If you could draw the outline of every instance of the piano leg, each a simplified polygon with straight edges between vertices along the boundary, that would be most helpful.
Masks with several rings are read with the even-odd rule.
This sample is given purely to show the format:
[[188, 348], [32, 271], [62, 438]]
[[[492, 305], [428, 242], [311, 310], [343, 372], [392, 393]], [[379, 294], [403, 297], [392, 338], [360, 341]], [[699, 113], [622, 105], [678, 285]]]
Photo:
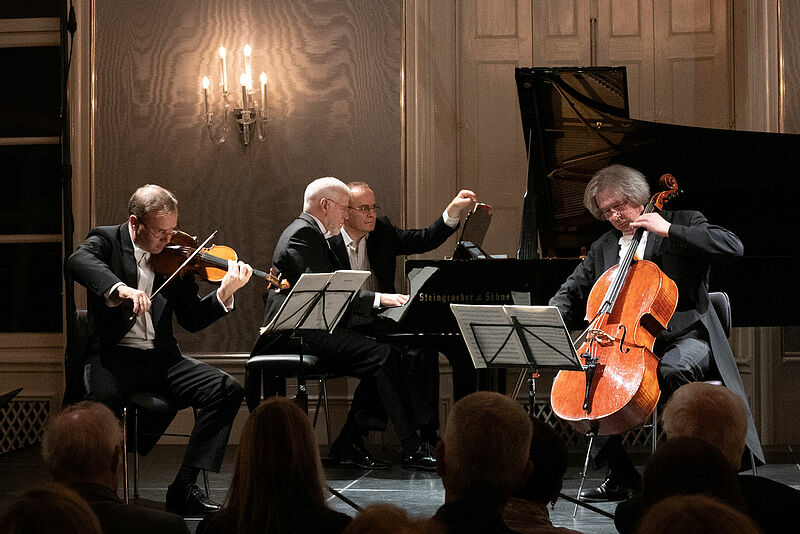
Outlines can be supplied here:
[[506, 370], [494, 369], [475, 369], [468, 351], [464, 344], [439, 348], [448, 360], [453, 370], [453, 392], [454, 402], [469, 394], [479, 390], [484, 391], [494, 391], [505, 393], [506, 389]]

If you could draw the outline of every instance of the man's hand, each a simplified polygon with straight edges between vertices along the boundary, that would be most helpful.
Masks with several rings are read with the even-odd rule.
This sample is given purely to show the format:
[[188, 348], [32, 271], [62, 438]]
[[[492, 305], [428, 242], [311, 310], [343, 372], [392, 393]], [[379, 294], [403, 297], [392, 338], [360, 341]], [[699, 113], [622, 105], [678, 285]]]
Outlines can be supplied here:
[[473, 202], [477, 202], [477, 198], [474, 192], [470, 190], [461, 190], [450, 203], [447, 208], [447, 212], [448, 216], [455, 219], [459, 217], [463, 211], [465, 209]]
[[406, 304], [409, 298], [409, 295], [399, 294], [393, 294], [381, 293], [380, 302], [380, 307], [398, 307]]
[[250, 265], [240, 261], [236, 262], [232, 260], [228, 260], [228, 270], [222, 281], [217, 293], [219, 298], [226, 306], [230, 306], [230, 300], [235, 292], [242, 287], [247, 284], [252, 275], [253, 270]]
[[636, 220], [630, 223], [630, 226], [636, 228], [643, 228], [645, 230], [663, 237], [668, 237], [668, 234], [671, 224], [667, 221], [658, 213], [641, 214]]
[[124, 301], [130, 301], [133, 306], [133, 313], [136, 315], [141, 315], [149, 311], [151, 307], [151, 301], [148, 295], [143, 291], [124, 285], [120, 285], [116, 290], [119, 298]]

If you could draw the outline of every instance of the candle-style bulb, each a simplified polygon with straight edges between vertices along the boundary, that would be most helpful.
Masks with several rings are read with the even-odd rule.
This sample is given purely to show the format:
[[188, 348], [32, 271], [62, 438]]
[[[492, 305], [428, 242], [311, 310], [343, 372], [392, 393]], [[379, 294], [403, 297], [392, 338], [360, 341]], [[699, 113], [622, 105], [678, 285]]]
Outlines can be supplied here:
[[246, 57], [250, 57], [252, 52], [252, 50], [249, 44], [244, 46], [244, 56]]
[[204, 76], [202, 80], [202, 83], [203, 89], [208, 89], [210, 84], [209, 79], [207, 76]]
[[261, 85], [265, 85], [267, 82], [267, 76], [263, 71], [260, 75], [260, 79]]
[[223, 45], [219, 49], [219, 54], [220, 58], [225, 58], [226, 56], [226, 50]]
[[248, 78], [245, 73], [242, 73], [240, 77], [240, 85], [246, 86], [248, 81]]

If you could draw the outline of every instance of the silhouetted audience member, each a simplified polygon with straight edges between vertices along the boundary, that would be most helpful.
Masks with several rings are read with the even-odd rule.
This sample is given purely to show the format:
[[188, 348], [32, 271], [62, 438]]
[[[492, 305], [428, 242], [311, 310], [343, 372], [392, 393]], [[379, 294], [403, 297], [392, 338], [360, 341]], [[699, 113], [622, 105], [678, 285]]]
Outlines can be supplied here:
[[197, 534], [211, 534], [235, 532], [239, 534], [326, 533], [339, 534], [351, 520], [348, 516], [328, 508], [324, 496], [323, 473], [317, 443], [306, 415], [296, 404], [281, 397], [273, 397], [264, 401], [251, 413], [244, 426], [234, 473], [226, 503], [220, 511], [203, 519], [196, 529]]
[[97, 516], [105, 534], [119, 534], [145, 532], [184, 534], [189, 533], [186, 524], [180, 516], [166, 512], [125, 504], [117, 495], [119, 468], [122, 457], [122, 431], [118, 419], [108, 407], [98, 402], [85, 401], [67, 407], [50, 421], [45, 431], [42, 443], [42, 453], [46, 466], [55, 481], [67, 485], [87, 501]]
[[533, 429], [530, 450], [530, 458], [533, 464], [533, 471], [522, 489], [510, 499], [503, 513], [503, 518], [507, 526], [522, 534], [580, 534], [578, 531], [563, 527], [553, 526], [547, 508], [548, 502], [554, 507], [561, 491], [568, 462], [568, 453], [567, 448], [560, 436], [550, 425], [534, 417], [532, 421]]
[[719, 450], [727, 459], [734, 469], [739, 469], [745, 447], [745, 438], [747, 431], [747, 412], [743, 402], [730, 390], [726, 387], [709, 383], [699, 382], [683, 386], [676, 391], [664, 408], [662, 416], [662, 425], [665, 433], [669, 439], [680, 437], [691, 437], [704, 440]]
[[665, 534], [670, 533], [693, 534], [759, 534], [760, 532], [753, 520], [745, 514], [711, 497], [700, 495], [680, 495], [663, 499], [649, 509], [643, 518], [637, 530], [637, 534]]
[[440, 507], [431, 521], [438, 523], [447, 533], [480, 533], [484, 534], [513, 532], [503, 521], [502, 512], [510, 496], [518, 490], [532, 471], [529, 453], [531, 434], [531, 422], [524, 410], [516, 401], [498, 393], [484, 391], [470, 394], [457, 402], [449, 415], [443, 439], [437, 447], [437, 472], [441, 475], [445, 493], [445, 504]]
[[[693, 383], [680, 387], [666, 405], [662, 417], [664, 430], [669, 440], [682, 435], [702, 439], [718, 449], [727, 459], [733, 471], [739, 469], [744, 450], [747, 430], [747, 411], [741, 399], [726, 387], [707, 383]], [[750, 515], [766, 534], [781, 533], [795, 530], [795, 520], [785, 510], [800, 510], [800, 491], [786, 485], [762, 476], [739, 474], [737, 479]]]
[[392, 504], [380, 503], [370, 505], [363, 509], [358, 514], [348, 525], [342, 534], [438, 534], [443, 532], [437, 523], [409, 517], [406, 511]]
[[7, 534], [103, 534], [98, 518], [89, 506], [77, 493], [60, 484], [53, 484], [50, 486], [27, 491], [7, 507], [0, 516], [0, 533]]
[[737, 483], [736, 476], [725, 458], [716, 448], [702, 440], [682, 437], [671, 439], [658, 449], [648, 461], [643, 478], [643, 491], [641, 497], [624, 501], [617, 506], [615, 517], [615, 526], [620, 533], [626, 534], [634, 531], [636, 524], [649, 508], [663, 499], [676, 495], [687, 495], [704, 494], [712, 496], [737, 510], [747, 513], [743, 495]]

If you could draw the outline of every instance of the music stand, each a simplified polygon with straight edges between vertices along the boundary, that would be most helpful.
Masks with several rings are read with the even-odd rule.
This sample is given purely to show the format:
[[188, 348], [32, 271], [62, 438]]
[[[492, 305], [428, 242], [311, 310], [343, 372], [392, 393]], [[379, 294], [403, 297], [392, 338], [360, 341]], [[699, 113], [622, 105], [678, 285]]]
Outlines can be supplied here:
[[303, 365], [303, 352], [302, 333], [308, 331], [326, 331], [331, 334], [343, 316], [345, 311], [364, 282], [370, 275], [370, 271], [340, 270], [333, 273], [304, 273], [298, 280], [269, 324], [260, 330], [261, 335], [287, 331], [291, 331], [290, 338], [298, 342], [299, 365], [297, 383], [297, 402], [303, 410], [307, 412], [307, 396]]
[[[530, 371], [529, 386], [529, 414], [533, 418], [535, 398], [535, 380], [538, 376], [538, 369], [579, 370], [583, 369], [563, 320], [557, 308], [552, 306], [478, 305], [450, 304], [451, 309], [456, 318], [475, 368], [522, 368]], [[521, 378], [514, 389], [513, 398], [517, 397], [522, 384]]]

